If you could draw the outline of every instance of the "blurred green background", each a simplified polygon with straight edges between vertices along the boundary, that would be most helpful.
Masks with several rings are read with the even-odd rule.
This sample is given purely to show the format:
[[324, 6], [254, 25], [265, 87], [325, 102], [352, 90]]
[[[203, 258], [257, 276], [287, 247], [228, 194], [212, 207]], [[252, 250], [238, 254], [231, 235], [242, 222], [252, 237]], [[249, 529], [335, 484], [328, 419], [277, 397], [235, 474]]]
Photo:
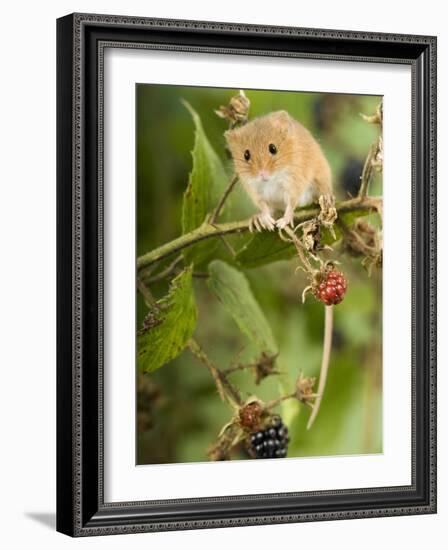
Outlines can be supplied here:
[[[350, 287], [343, 302], [335, 308], [335, 327], [330, 370], [319, 414], [311, 430], [305, 428], [310, 410], [290, 400], [277, 409], [292, 433], [288, 457], [382, 453], [382, 321], [381, 270], [374, 269], [370, 279], [358, 259], [345, 254], [335, 245], [334, 257], [340, 259]], [[213, 112], [221, 105], [226, 105], [239, 90], [153, 85], [137, 85], [137, 255], [142, 254], [180, 235], [182, 200], [192, 165], [191, 152], [194, 140], [194, 126], [190, 114], [180, 100], [187, 100], [200, 116], [209, 141], [226, 166], [230, 177], [233, 168], [226, 154], [223, 133], [229, 126]], [[179, 357], [153, 373], [138, 376], [137, 415], [137, 464], [201, 461], [208, 460], [206, 452], [224, 424], [230, 420], [230, 410], [219, 398], [209, 372], [186, 350]], [[245, 396], [256, 395], [265, 401], [277, 398], [285, 391], [290, 391], [300, 369], [307, 376], [318, 376], [322, 349], [324, 307], [311, 296], [302, 305], [300, 294], [307, 283], [304, 275], [295, 271], [298, 261], [294, 259], [244, 271], [270, 324], [280, 350], [277, 364], [283, 376], [271, 376], [256, 386], [249, 371], [239, 371], [231, 378]], [[371, 144], [378, 134], [378, 127], [364, 122], [359, 113], [373, 114], [381, 98], [374, 96], [244, 90], [251, 102], [250, 118], [280, 109], [286, 110], [308, 128], [320, 143], [332, 167], [336, 197], [341, 199], [356, 195], [363, 164]], [[241, 361], [255, 359], [250, 345], [210, 291], [203, 278], [194, 278], [194, 288], [199, 310], [199, 317], [195, 337], [217, 365], [225, 368], [239, 355]], [[232, 195], [230, 220], [243, 219], [255, 210], [241, 188], [237, 187]], [[137, 329], [141, 325], [148, 308], [137, 292]], [[156, 299], [166, 294], [169, 285], [163, 280], [150, 287]], [[370, 191], [372, 195], [381, 195], [381, 177], [377, 176]], [[222, 245], [222, 256], [225, 260], [226, 249]], [[248, 458], [242, 454], [234, 458]]]

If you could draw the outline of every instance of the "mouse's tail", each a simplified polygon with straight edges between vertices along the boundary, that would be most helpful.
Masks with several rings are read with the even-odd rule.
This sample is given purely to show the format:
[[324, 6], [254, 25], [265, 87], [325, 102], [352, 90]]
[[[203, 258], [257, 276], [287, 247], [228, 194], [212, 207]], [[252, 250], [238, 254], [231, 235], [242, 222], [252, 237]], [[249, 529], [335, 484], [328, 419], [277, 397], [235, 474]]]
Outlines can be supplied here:
[[333, 310], [334, 306], [325, 306], [325, 322], [324, 333], [323, 352], [316, 400], [313, 405], [312, 411], [307, 424], [307, 429], [310, 429], [319, 411], [320, 406], [326, 383], [329, 366], [332, 344], [333, 322]]

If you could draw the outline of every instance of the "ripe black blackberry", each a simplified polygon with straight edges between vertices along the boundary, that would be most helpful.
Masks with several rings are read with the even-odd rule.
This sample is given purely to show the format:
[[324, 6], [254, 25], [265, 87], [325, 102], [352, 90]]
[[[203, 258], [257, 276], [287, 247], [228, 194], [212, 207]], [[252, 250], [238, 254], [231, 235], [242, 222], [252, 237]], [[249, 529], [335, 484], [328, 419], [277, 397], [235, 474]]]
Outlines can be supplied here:
[[273, 417], [269, 426], [263, 430], [251, 434], [250, 439], [250, 446], [256, 458], [282, 458], [286, 457], [289, 440], [288, 429], [283, 423], [279, 416]]

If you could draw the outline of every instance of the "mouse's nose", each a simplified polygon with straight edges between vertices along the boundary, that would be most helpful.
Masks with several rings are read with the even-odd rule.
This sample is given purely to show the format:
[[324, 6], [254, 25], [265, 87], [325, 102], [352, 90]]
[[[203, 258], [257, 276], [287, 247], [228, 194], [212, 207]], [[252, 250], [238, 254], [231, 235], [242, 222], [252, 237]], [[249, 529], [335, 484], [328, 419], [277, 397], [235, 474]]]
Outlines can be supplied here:
[[259, 171], [259, 176], [263, 181], [267, 181], [269, 177], [269, 175], [268, 171], [263, 169]]

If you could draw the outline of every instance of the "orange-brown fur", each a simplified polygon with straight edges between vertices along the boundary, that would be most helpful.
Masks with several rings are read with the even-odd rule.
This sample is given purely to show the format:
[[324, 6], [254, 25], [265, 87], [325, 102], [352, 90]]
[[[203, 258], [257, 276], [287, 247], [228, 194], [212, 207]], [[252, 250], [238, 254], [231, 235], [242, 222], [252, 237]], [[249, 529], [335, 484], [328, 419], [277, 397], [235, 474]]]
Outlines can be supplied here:
[[[287, 225], [293, 225], [293, 213], [297, 206], [307, 204], [317, 199], [321, 195], [332, 194], [331, 170], [320, 146], [308, 130], [285, 111], [277, 111], [255, 119], [240, 128], [227, 131], [225, 135], [233, 160], [236, 173], [249, 196], [261, 212], [254, 217], [254, 224], [257, 229], [263, 228], [271, 230], [276, 227], [283, 228]], [[275, 221], [274, 216], [276, 211], [281, 211], [284, 215]], [[269, 150], [270, 144], [275, 145], [276, 153], [272, 154]], [[246, 160], [244, 156], [246, 150], [250, 152], [250, 159]]]

